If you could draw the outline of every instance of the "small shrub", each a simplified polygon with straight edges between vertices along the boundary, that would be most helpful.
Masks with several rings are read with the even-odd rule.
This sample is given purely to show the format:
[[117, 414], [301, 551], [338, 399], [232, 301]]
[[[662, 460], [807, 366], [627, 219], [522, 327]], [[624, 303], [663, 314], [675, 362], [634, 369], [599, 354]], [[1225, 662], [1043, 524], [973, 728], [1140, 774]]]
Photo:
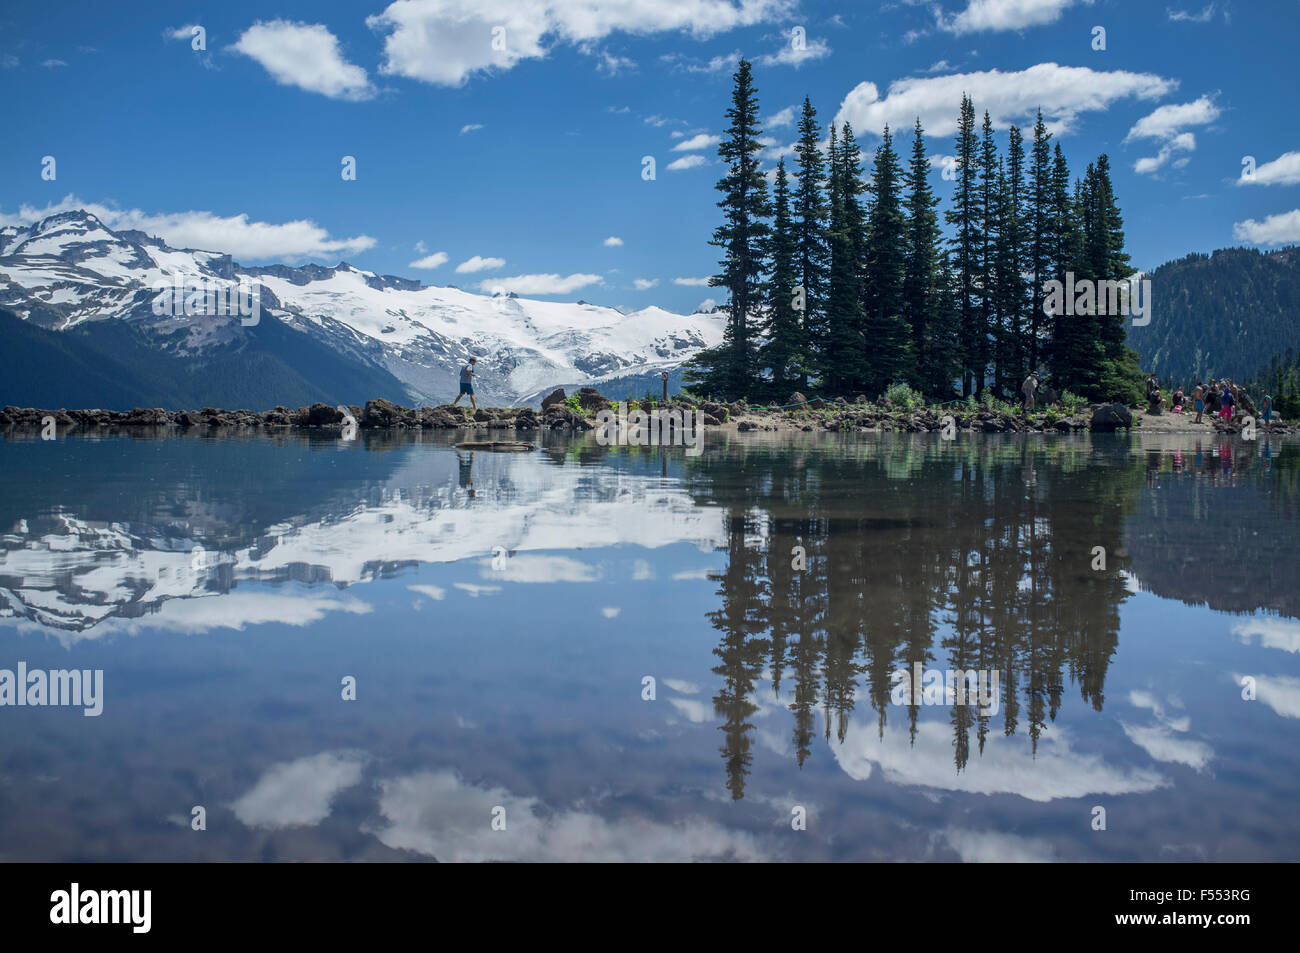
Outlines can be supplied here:
[[924, 403], [923, 396], [905, 383], [893, 383], [888, 387], [884, 395], [886, 400], [894, 407], [909, 411], [920, 409]]

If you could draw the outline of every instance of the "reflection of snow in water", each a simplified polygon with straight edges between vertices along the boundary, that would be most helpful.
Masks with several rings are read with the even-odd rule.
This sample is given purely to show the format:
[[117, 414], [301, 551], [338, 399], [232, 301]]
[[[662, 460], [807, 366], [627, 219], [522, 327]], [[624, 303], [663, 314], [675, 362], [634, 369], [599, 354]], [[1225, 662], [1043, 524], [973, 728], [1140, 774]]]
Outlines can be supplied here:
[[[227, 552], [204, 549], [191, 539], [167, 539], [138, 535], [121, 523], [92, 523], [61, 514], [55, 531], [29, 535], [25, 520], [0, 540], [0, 617], [23, 618], [66, 633], [81, 633], [112, 620], [128, 627], [170, 625], [190, 632], [211, 625], [234, 627], [266, 621], [308, 622], [329, 611], [367, 611], [361, 603], [326, 596], [248, 593], [237, 599], [233, 590], [243, 580], [294, 580], [349, 585], [375, 579], [384, 566], [450, 562], [482, 556], [502, 546], [512, 554], [499, 571], [484, 563], [483, 576], [518, 583], [577, 582], [599, 579], [598, 569], [568, 556], [527, 555], [527, 551], [570, 550], [626, 545], [655, 548], [685, 541], [709, 552], [723, 540], [722, 510], [699, 507], [685, 491], [659, 477], [603, 468], [547, 465], [517, 457], [482, 465], [497, 491], [485, 490], [473, 506], [460, 505], [445, 488], [386, 489], [378, 503], [360, 503], [321, 521], [286, 521], [268, 527], [253, 545]], [[172, 600], [213, 602], [201, 609], [170, 607], [151, 615]], [[477, 587], [471, 595], [490, 594], [492, 587]]]

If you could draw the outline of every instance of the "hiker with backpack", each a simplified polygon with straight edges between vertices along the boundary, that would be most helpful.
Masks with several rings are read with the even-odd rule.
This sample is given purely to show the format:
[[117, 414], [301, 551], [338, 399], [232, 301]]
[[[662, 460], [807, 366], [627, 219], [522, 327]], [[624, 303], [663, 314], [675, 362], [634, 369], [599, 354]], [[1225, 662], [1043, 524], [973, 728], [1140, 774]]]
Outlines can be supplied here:
[[460, 389], [458, 394], [451, 406], [456, 406], [462, 396], [468, 395], [473, 409], [476, 413], [477, 409], [473, 385], [473, 381], [475, 376], [474, 367], [477, 361], [477, 357], [471, 357], [468, 364], [463, 367], [460, 372]]

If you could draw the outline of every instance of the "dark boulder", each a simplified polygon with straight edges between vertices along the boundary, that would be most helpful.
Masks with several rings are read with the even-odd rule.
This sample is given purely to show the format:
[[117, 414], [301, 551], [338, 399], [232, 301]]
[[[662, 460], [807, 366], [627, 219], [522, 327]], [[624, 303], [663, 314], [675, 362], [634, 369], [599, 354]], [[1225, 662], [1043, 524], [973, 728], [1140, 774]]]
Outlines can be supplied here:
[[343, 415], [335, 408], [323, 403], [314, 403], [308, 410], [306, 423], [310, 426], [322, 426], [339, 423], [343, 420]]
[[566, 395], [563, 388], [557, 388], [543, 399], [541, 405], [543, 412], [556, 405], [563, 405], [566, 399]]
[[1122, 404], [1115, 403], [1095, 408], [1089, 426], [1090, 431], [1104, 433], [1113, 432], [1118, 429], [1132, 429], [1132, 417], [1128, 407]]

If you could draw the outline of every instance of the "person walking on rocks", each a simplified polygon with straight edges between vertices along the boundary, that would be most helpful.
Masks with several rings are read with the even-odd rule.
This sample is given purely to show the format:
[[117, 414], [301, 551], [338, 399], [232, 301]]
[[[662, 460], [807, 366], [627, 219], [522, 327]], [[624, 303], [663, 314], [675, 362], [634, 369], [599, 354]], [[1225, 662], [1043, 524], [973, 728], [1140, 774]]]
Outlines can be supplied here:
[[1036, 372], [1031, 372], [1022, 385], [1022, 393], [1024, 397], [1024, 406], [1026, 410], [1035, 410], [1035, 395], [1038, 388], [1038, 378]]
[[473, 384], [475, 375], [474, 366], [477, 361], [477, 357], [471, 357], [468, 364], [463, 367], [460, 372], [460, 391], [451, 406], [456, 406], [462, 396], [468, 395], [473, 409], [476, 413], [477, 409]]

